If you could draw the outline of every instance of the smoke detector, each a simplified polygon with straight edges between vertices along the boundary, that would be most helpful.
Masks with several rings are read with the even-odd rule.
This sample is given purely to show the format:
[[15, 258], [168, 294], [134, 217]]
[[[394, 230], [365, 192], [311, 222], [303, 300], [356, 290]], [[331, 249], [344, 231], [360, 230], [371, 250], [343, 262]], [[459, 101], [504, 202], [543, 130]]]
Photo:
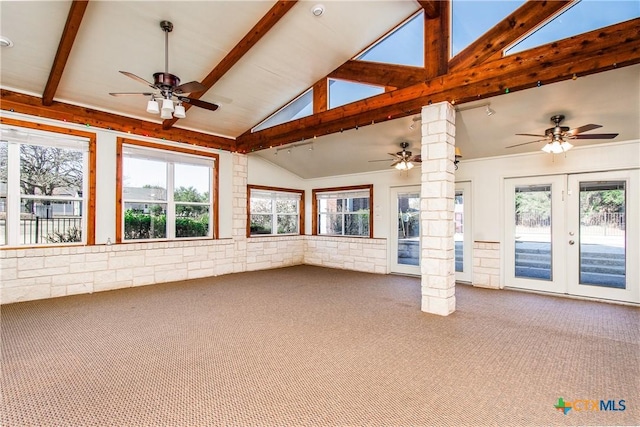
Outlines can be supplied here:
[[311, 9], [312, 14], [316, 17], [319, 17], [324, 14], [325, 9], [324, 5], [320, 4], [315, 4]]

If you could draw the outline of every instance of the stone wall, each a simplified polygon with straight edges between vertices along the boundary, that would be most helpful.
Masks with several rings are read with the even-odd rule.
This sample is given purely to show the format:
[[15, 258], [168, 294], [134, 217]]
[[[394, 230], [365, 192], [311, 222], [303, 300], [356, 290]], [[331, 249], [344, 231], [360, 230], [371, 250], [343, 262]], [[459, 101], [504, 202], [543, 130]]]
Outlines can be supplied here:
[[500, 289], [500, 242], [490, 242], [474, 241], [473, 246], [473, 286]]
[[334, 268], [384, 274], [388, 273], [387, 266], [387, 239], [354, 238], [331, 236], [305, 236], [304, 247], [304, 264], [317, 265]]
[[259, 270], [284, 267], [288, 266], [304, 264], [304, 240], [306, 236], [279, 236], [277, 237], [261, 237], [249, 238], [247, 242], [246, 267], [247, 271]]

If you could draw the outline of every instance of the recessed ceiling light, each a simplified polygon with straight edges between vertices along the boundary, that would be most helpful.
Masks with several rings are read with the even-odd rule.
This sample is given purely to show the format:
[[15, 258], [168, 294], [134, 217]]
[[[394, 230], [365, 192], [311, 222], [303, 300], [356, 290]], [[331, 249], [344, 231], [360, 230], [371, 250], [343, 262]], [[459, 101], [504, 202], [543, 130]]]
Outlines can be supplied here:
[[0, 37], [0, 47], [13, 47], [14, 43], [9, 39], [7, 37], [1, 36]]
[[317, 17], [322, 16], [325, 10], [325, 9], [324, 5], [320, 4], [314, 5], [311, 9], [312, 14]]

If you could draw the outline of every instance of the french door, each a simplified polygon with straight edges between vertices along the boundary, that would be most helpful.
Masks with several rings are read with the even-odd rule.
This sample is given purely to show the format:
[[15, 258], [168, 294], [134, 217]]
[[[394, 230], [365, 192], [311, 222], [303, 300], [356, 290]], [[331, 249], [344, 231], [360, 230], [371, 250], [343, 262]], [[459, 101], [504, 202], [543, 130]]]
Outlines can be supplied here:
[[420, 186], [409, 186], [405, 187], [391, 188], [391, 203], [392, 209], [390, 229], [390, 238], [391, 248], [389, 252], [391, 257], [390, 262], [391, 271], [395, 273], [399, 273], [420, 275]]
[[640, 286], [638, 272], [638, 255], [640, 238], [638, 188], [638, 170], [548, 176], [505, 180], [506, 221], [505, 238], [505, 284], [512, 287], [630, 302], [640, 302]]
[[455, 186], [455, 202], [454, 207], [455, 233], [454, 238], [455, 260], [455, 273], [456, 281], [471, 282], [472, 278], [471, 272], [472, 268], [471, 239], [471, 182], [458, 182]]

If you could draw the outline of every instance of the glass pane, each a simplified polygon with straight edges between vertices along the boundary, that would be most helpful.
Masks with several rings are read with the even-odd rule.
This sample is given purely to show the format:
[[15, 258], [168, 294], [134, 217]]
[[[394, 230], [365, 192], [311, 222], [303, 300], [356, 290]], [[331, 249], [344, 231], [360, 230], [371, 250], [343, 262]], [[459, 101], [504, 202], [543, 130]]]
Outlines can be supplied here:
[[344, 221], [345, 223], [344, 228], [344, 235], [365, 236], [369, 236], [369, 213], [363, 211], [362, 213], [350, 214], [344, 214]]
[[355, 59], [361, 60], [388, 63], [420, 67], [424, 67], [424, 13], [420, 13], [403, 24], [371, 48]]
[[640, 1], [612, 1], [582, 0], [558, 16], [517, 44], [505, 51], [505, 54], [512, 54], [559, 40], [629, 20], [640, 17]]
[[354, 198], [350, 199], [346, 199], [344, 209], [345, 212], [360, 212], [364, 211], [369, 212], [369, 198]]
[[462, 191], [456, 191], [455, 196], [454, 212], [455, 222], [454, 247], [455, 251], [455, 271], [459, 272], [463, 272], [463, 249], [464, 227], [464, 195]]
[[384, 93], [385, 87], [347, 81], [329, 79], [329, 109], [367, 98]]
[[252, 197], [250, 201], [250, 209], [252, 213], [261, 213], [272, 214], [272, 206], [273, 202], [271, 199], [255, 198]]
[[338, 235], [342, 235], [343, 223], [343, 216], [340, 214], [320, 214], [318, 224], [318, 234]]
[[341, 212], [343, 204], [343, 199], [319, 199], [318, 204], [319, 212]]
[[8, 143], [5, 141], [0, 141], [0, 245], [6, 245], [7, 241], [6, 219], [7, 205], [7, 185], [8, 163]]
[[22, 197], [20, 209], [20, 244], [29, 244], [72, 243], [82, 241], [82, 201], [56, 200], [52, 199], [42, 200], [36, 200]]
[[517, 186], [515, 192], [515, 276], [519, 277], [546, 280], [552, 280], [551, 213], [551, 185], [539, 185], [537, 186]]
[[199, 165], [185, 164], [176, 163], [174, 169], [174, 200], [188, 202], [210, 202], [210, 191], [211, 187], [210, 178], [211, 167]]
[[81, 195], [83, 186], [83, 152], [75, 149], [23, 144], [20, 147], [20, 193], [26, 195], [67, 196], [77, 197]]
[[6, 206], [7, 198], [5, 197], [0, 197], [0, 245], [6, 245], [7, 243], [6, 215], [7, 209], [7, 204]]
[[410, 194], [402, 194], [398, 195], [398, 244], [397, 263], [405, 265], [419, 265], [420, 257], [420, 200], [418, 192]]
[[272, 220], [273, 216], [270, 214], [266, 215], [262, 214], [251, 214], [250, 235], [261, 234], [272, 234]]
[[625, 246], [626, 238], [626, 197], [624, 180], [614, 182], [580, 182], [580, 284], [591, 285], [624, 289], [626, 285], [626, 250]]
[[264, 129], [297, 119], [311, 115], [313, 112], [313, 90], [309, 89], [303, 94], [289, 103], [257, 126], [252, 129], [252, 132], [256, 132], [260, 130]]
[[176, 210], [175, 237], [206, 237], [209, 233], [209, 205], [176, 204]]
[[166, 204], [144, 203], [137, 203], [125, 202], [124, 225], [124, 239], [129, 240], [166, 238]]
[[294, 215], [277, 215], [278, 234], [291, 234], [298, 233], [298, 214]]
[[483, 34], [509, 15], [524, 3], [524, 0], [501, 1], [482, 1], [452, 0], [451, 5], [452, 23], [451, 38], [452, 42], [451, 55], [452, 57], [458, 54]]
[[279, 199], [276, 202], [276, 213], [284, 213], [297, 214], [298, 210], [297, 206], [298, 204], [297, 200]]
[[123, 162], [123, 198], [127, 200], [167, 201], [167, 167], [166, 162], [156, 160], [135, 158], [125, 156]]

